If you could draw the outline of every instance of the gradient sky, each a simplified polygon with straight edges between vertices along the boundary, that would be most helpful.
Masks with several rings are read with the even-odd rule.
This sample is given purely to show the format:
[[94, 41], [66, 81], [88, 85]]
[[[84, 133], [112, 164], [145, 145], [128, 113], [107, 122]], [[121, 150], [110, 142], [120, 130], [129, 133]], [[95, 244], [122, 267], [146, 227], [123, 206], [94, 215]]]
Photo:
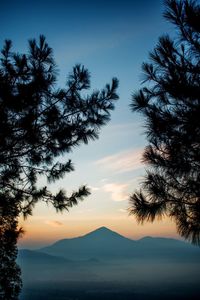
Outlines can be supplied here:
[[0, 37], [1, 46], [5, 39], [11, 39], [14, 45], [14, 49], [19, 52], [26, 52], [28, 39], [37, 38], [41, 34], [45, 35], [49, 44], [54, 50], [55, 59], [60, 70], [58, 84], [62, 87], [66, 81], [66, 77], [76, 63], [81, 63], [90, 70], [92, 89], [102, 88], [105, 84], [110, 82], [112, 77], [116, 76], [120, 80], [119, 94], [120, 98], [112, 115], [110, 123], [102, 129], [99, 140], [75, 149], [73, 153], [64, 159], [72, 158], [76, 170], [51, 186], [52, 192], [64, 187], [69, 192], [77, 188], [82, 184], [87, 184], [91, 187], [92, 195], [77, 207], [71, 209], [70, 213], [55, 214], [54, 209], [41, 203], [36, 206], [31, 217], [27, 221], [19, 220], [27, 233], [19, 242], [20, 247], [36, 248], [62, 238], [78, 236], [86, 233], [101, 226], [106, 226], [128, 237], [136, 239], [146, 235], [157, 236], [177, 236], [174, 224], [168, 219], [150, 224], [138, 225], [133, 217], [127, 216], [128, 196], [137, 188], [145, 170], [140, 161], [143, 149], [147, 142], [143, 133], [143, 120], [139, 115], [131, 113], [129, 106], [132, 93], [140, 87], [142, 77], [141, 72], [141, 63], [147, 60], [149, 51], [153, 49], [159, 36], [164, 33], [173, 33], [173, 27], [162, 18], [163, 1], [157, 0], [150, 1], [146, 0], [135, 1], [121, 0], [116, 1], [92, 0], [63, 1], [59, 0], [39, 1], [1, 0], [0, 21], [1, 32]]

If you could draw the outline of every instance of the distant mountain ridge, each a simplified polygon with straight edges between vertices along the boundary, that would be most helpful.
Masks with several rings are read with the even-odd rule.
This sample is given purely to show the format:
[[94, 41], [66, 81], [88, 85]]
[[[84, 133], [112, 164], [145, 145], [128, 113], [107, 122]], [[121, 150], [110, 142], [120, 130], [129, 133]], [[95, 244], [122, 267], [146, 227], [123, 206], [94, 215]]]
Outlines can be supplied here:
[[176, 258], [186, 257], [189, 258], [200, 258], [200, 250], [199, 248], [189, 244], [175, 239], [146, 237], [136, 241], [127, 238], [105, 227], [101, 227], [80, 237], [79, 237], [60, 240], [49, 246], [39, 249], [40, 252], [59, 257], [62, 257], [71, 260], [83, 260], [98, 259], [102, 260], [135, 258], [144, 257], [142, 258], [148, 257]]
[[57, 263], [55, 264], [62, 263], [60, 264], [68, 262], [68, 260], [62, 257], [55, 256], [47, 254], [42, 252], [26, 249], [22, 249], [18, 251], [18, 261], [28, 262], [35, 263], [49, 264], [50, 263], [52, 264]]
[[[188, 292], [189, 298], [182, 297], [177, 299], [193, 299], [190, 291], [195, 289], [195, 293], [199, 295], [200, 287], [199, 283], [200, 273], [200, 248], [191, 245], [187, 243], [172, 239], [146, 237], [136, 241], [131, 240], [105, 227], [102, 227], [83, 236], [75, 238], [61, 240], [49, 246], [36, 251], [30, 250], [19, 250], [18, 255], [18, 263], [21, 268], [23, 283], [25, 290], [23, 299], [33, 299], [26, 296], [26, 289], [29, 289], [29, 295], [37, 295], [37, 300], [44, 299], [58, 299], [58, 294], [59, 291], [63, 297], [59, 299], [88, 299], [88, 295], [93, 299], [103, 300], [110, 299], [148, 299], [150, 298], [143, 298], [144, 289], [153, 293], [152, 299], [162, 299], [168, 290], [176, 293], [178, 288], [184, 296]], [[123, 294], [125, 298], [118, 298], [118, 293], [128, 289], [127, 294]], [[141, 297], [137, 298], [135, 294], [137, 290], [141, 292]], [[156, 293], [162, 291], [162, 296], [155, 298]], [[126, 297], [130, 291], [134, 291], [130, 298]], [[72, 295], [80, 295], [80, 297], [72, 297]], [[170, 297], [164, 299], [171, 299], [171, 295]], [[72, 293], [73, 288], [75, 292]]]

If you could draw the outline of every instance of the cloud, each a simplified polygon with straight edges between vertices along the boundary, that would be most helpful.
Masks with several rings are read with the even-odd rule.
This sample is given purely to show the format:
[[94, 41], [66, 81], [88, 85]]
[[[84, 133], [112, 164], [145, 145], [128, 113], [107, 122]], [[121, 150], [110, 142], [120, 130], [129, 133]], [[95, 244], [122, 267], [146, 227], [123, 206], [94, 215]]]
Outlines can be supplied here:
[[90, 186], [92, 185], [88, 186], [91, 191], [97, 191], [101, 188], [94, 186]]
[[119, 212], [123, 213], [127, 213], [127, 209], [119, 209]]
[[102, 183], [104, 183], [108, 181], [108, 178], [104, 178], [99, 181]]
[[108, 156], [105, 157], [95, 162], [95, 164], [99, 166], [116, 172], [117, 173], [121, 173], [128, 172], [142, 168], [143, 165], [142, 165], [141, 161], [143, 150], [139, 149], [135, 150], [132, 150], [124, 151], [120, 153]]
[[111, 196], [112, 200], [117, 201], [122, 201], [127, 200], [128, 196], [127, 190], [128, 186], [128, 184], [109, 183], [104, 185], [102, 187], [105, 192], [111, 193]]
[[49, 220], [45, 221], [45, 224], [49, 225], [53, 227], [58, 227], [63, 225], [63, 223], [59, 221], [53, 220]]

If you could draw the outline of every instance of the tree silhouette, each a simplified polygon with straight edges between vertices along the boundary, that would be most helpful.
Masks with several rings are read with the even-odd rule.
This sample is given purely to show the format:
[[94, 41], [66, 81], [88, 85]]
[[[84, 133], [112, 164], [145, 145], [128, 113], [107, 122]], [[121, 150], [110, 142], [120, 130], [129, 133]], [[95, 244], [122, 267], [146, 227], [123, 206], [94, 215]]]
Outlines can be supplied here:
[[167, 35], [160, 37], [158, 44], [150, 54], [150, 62], [143, 64], [145, 86], [133, 95], [131, 106], [132, 110], [142, 113], [145, 118], [146, 137], [149, 143], [143, 154], [143, 161], [149, 165], [141, 190], [134, 193], [130, 198], [130, 214], [134, 214], [139, 222], [149, 221], [153, 222], [156, 217], [168, 216], [175, 221], [178, 233], [195, 244], [200, 244], [200, 118], [200, 6], [194, 1], [183, 0], [183, 1], [170, 0], [165, 2], [166, 6], [164, 17], [176, 26], [176, 38], [171, 38]]
[[[6, 40], [1, 54], [0, 73], [0, 214], [0, 223], [1, 227], [0, 238], [3, 246], [0, 253], [1, 265], [1, 270], [8, 270], [1, 272], [0, 280], [0, 298], [5, 299], [16, 299], [21, 286], [18, 267], [14, 264], [17, 253], [16, 243], [18, 235], [17, 222], [20, 213], [25, 217], [31, 214], [36, 203], [41, 200], [54, 206], [57, 211], [68, 210], [91, 193], [86, 186], [82, 186], [68, 196], [63, 189], [54, 194], [45, 186], [39, 188], [37, 184], [39, 176], [46, 176], [48, 184], [64, 176], [64, 174], [74, 170], [71, 160], [59, 162], [59, 158], [65, 153], [69, 153], [74, 148], [82, 143], [87, 144], [89, 140], [94, 140], [98, 138], [100, 128], [110, 120], [110, 111], [114, 109], [114, 103], [118, 98], [116, 91], [119, 81], [114, 77], [110, 86], [108, 83], [101, 91], [96, 90], [88, 95], [86, 91], [90, 88], [90, 75], [87, 69], [80, 65], [74, 67], [67, 80], [66, 88], [58, 88], [56, 84], [57, 70], [51, 49], [48, 45], [44, 36], [40, 36], [39, 41], [29, 40], [29, 50], [27, 54], [19, 54], [12, 51], [12, 44], [10, 40]], [[7, 285], [10, 277], [10, 286]], [[13, 298], [9, 295], [13, 292]]]
[[22, 232], [22, 230], [17, 228], [17, 221], [18, 211], [16, 206], [12, 205], [12, 203], [8, 202], [1, 211], [0, 222], [0, 272], [0, 299], [11, 300], [16, 300], [20, 291], [22, 286], [21, 275], [20, 269], [16, 262], [17, 254], [17, 240], [19, 236]]

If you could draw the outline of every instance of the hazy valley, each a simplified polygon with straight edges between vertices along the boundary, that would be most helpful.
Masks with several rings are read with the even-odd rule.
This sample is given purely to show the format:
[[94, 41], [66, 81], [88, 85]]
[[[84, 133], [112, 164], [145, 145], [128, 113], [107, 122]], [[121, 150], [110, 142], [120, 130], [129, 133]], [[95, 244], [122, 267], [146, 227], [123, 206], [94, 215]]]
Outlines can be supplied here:
[[187, 243], [172, 239], [148, 237], [135, 241], [126, 238], [104, 227], [98, 229], [84, 236], [77, 238], [61, 240], [51, 245], [36, 251], [26, 250], [19, 250], [18, 262], [22, 269], [22, 274], [24, 285], [21, 300], [58, 299], [127, 299], [158, 299], [162, 296], [163, 299], [197, 299], [200, 292], [200, 249]]

